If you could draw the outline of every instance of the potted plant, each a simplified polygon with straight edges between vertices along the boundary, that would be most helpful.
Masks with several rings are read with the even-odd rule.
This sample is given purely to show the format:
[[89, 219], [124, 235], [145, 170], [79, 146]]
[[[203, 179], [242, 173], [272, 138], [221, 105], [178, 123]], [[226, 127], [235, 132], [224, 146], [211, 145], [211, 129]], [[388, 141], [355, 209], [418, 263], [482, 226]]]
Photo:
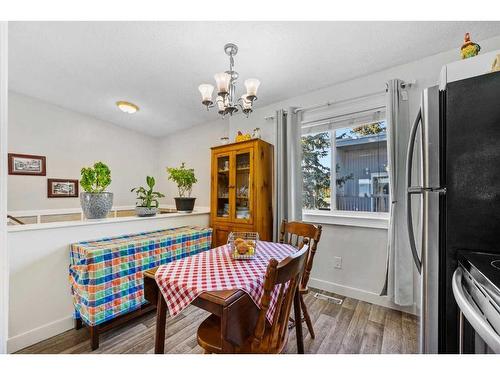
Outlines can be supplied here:
[[85, 167], [81, 169], [81, 177], [80, 184], [85, 192], [80, 193], [80, 202], [85, 216], [89, 219], [96, 219], [105, 218], [111, 209], [113, 204], [113, 193], [105, 192], [106, 187], [110, 186], [111, 180], [111, 172], [107, 165], [101, 162], [97, 162], [91, 167]]
[[185, 163], [183, 161], [179, 168], [167, 168], [167, 172], [169, 176], [168, 179], [174, 181], [177, 185], [179, 193], [179, 197], [175, 197], [176, 209], [181, 212], [192, 212], [194, 207], [195, 202], [195, 198], [190, 197], [191, 193], [193, 184], [197, 182], [197, 180], [194, 173], [194, 169], [189, 169], [185, 167]]
[[131, 192], [136, 192], [138, 201], [135, 209], [137, 216], [142, 217], [155, 216], [158, 210], [159, 204], [158, 198], [166, 197], [165, 195], [159, 192], [153, 190], [155, 183], [155, 179], [151, 176], [147, 176], [146, 181], [148, 188], [143, 187], [139, 187], [131, 189]]

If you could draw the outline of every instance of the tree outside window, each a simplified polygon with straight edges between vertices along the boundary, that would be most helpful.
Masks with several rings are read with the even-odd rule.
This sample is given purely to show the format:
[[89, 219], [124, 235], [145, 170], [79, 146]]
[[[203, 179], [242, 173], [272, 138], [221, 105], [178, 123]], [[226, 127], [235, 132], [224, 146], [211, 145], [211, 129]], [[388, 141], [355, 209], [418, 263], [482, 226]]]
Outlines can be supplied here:
[[[303, 135], [301, 139], [302, 151], [303, 197], [303, 208], [309, 210], [328, 210], [333, 209], [344, 210], [386, 212], [388, 208], [388, 190], [386, 137], [386, 124], [384, 120], [350, 127], [338, 128], [334, 130]], [[332, 186], [332, 163], [335, 164], [335, 186]], [[332, 151], [335, 151], [335, 160], [332, 162]], [[331, 201], [335, 196], [335, 202]]]

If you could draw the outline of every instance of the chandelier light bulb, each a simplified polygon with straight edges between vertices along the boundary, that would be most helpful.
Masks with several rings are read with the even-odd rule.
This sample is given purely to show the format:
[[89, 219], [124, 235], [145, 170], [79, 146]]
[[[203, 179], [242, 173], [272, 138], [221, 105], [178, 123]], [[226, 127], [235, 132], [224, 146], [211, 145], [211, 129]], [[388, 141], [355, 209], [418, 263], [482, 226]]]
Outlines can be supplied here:
[[209, 105], [213, 104], [212, 99], [212, 95], [214, 90], [214, 86], [210, 84], [200, 84], [198, 88], [201, 94], [202, 98], [202, 103], [208, 107]]
[[247, 95], [248, 100], [252, 101], [256, 99], [257, 95], [257, 91], [260, 85], [260, 81], [258, 79], [252, 78], [251, 79], [247, 79], [244, 83], [247, 91], [246, 95]]
[[222, 72], [214, 75], [214, 79], [215, 79], [218, 91], [218, 95], [223, 96], [224, 96], [229, 93], [229, 88], [231, 80], [231, 76], [227, 73], [226, 72]]

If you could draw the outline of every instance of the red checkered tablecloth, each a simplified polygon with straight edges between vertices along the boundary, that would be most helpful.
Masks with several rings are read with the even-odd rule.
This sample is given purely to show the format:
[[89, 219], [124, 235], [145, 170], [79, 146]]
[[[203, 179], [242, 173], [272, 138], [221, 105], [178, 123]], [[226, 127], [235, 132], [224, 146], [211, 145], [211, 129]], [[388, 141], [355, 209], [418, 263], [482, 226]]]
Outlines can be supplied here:
[[[156, 281], [164, 297], [170, 316], [176, 316], [203, 292], [239, 289], [247, 293], [259, 307], [264, 288], [264, 277], [270, 258], [280, 261], [298, 250], [290, 245], [259, 241], [257, 244], [256, 255], [253, 259], [237, 260], [232, 259], [229, 245], [225, 245], [182, 259], [160, 266], [155, 275]], [[270, 306], [267, 317], [270, 322], [275, 308], [278, 288], [277, 287], [272, 296]]]

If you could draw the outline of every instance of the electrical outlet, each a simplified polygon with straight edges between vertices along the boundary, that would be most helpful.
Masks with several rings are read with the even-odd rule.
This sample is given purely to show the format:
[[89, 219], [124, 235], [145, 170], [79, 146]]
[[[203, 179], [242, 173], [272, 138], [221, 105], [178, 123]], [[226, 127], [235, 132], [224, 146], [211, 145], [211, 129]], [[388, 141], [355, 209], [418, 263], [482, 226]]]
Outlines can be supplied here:
[[342, 269], [342, 257], [335, 256], [334, 259], [334, 267], [337, 269]]

